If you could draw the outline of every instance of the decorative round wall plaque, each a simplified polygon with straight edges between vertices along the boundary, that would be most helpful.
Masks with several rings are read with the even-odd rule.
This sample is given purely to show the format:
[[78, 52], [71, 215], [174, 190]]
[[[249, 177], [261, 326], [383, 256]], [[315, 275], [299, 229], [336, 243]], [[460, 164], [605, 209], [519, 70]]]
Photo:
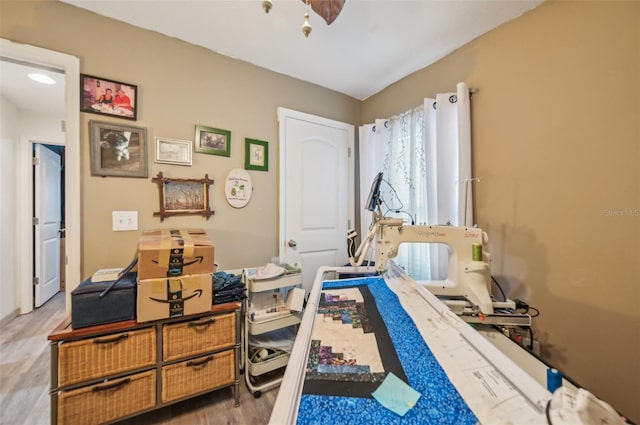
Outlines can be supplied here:
[[225, 195], [228, 202], [233, 208], [242, 208], [246, 206], [250, 200], [252, 194], [253, 188], [250, 175], [246, 170], [238, 168], [231, 170], [228, 174], [225, 183]]

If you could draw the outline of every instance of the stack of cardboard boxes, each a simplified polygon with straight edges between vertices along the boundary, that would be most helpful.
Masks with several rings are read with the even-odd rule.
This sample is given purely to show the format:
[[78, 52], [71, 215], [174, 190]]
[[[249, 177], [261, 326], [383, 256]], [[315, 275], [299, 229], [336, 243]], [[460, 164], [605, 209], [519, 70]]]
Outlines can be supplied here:
[[162, 229], [143, 232], [138, 243], [138, 270], [136, 310], [138, 323], [174, 317], [178, 317], [211, 311], [212, 301], [212, 275], [214, 271], [214, 246], [203, 229]]
[[[145, 231], [139, 239], [137, 255], [137, 274], [133, 272], [126, 273], [117, 279], [119, 268], [106, 279], [93, 279], [98, 273], [80, 284], [71, 294], [71, 319], [72, 329], [135, 319], [139, 322], [144, 322], [207, 312], [211, 310], [213, 296], [212, 274], [214, 270], [214, 246], [204, 230], [199, 229], [171, 230], [159, 230]], [[127, 269], [134, 267], [133, 262]]]

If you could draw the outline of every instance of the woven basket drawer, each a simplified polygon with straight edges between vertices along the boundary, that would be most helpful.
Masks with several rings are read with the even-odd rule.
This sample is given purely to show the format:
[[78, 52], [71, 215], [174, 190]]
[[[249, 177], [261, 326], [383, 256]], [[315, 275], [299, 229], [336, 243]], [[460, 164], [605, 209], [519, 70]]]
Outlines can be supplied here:
[[60, 344], [59, 353], [59, 385], [63, 386], [144, 367], [154, 365], [156, 361], [156, 336], [155, 327], [119, 333]]
[[119, 378], [105, 383], [101, 383], [69, 391], [61, 391], [58, 397], [58, 424], [71, 425], [86, 425], [103, 423], [154, 407], [156, 403], [156, 370], [151, 370], [123, 378]]
[[175, 400], [228, 384], [233, 383], [236, 378], [235, 373], [236, 369], [235, 364], [235, 349], [225, 351], [201, 357], [191, 360], [178, 363], [163, 367], [162, 372], [162, 401], [167, 402]]
[[163, 361], [169, 361], [178, 359], [224, 348], [234, 346], [236, 342], [236, 313], [229, 313], [220, 315], [207, 317], [191, 321], [174, 324], [165, 325], [163, 328]]

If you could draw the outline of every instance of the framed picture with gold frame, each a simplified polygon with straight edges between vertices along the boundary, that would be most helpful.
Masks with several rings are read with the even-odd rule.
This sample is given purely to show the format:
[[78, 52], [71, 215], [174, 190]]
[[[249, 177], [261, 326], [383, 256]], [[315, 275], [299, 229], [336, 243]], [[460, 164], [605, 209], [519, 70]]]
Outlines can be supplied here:
[[245, 141], [245, 169], [249, 170], [268, 171], [268, 162], [269, 158], [268, 149], [268, 142], [254, 139], [246, 138]]

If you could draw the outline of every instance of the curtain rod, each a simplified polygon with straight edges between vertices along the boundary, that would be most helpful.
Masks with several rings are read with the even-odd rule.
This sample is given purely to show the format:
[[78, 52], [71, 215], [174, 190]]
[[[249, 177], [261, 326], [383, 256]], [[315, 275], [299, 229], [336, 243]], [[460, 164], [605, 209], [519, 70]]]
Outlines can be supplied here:
[[[478, 88], [472, 87], [468, 89], [468, 90], [470, 98], [475, 94], [476, 94], [481, 90]], [[396, 118], [400, 115], [395, 115], [387, 119], [385, 119], [384, 124], [385, 128], [388, 128], [388, 120]], [[374, 133], [376, 130], [376, 126], [374, 125], [372, 129]], [[420, 109], [420, 106], [415, 107]]]

